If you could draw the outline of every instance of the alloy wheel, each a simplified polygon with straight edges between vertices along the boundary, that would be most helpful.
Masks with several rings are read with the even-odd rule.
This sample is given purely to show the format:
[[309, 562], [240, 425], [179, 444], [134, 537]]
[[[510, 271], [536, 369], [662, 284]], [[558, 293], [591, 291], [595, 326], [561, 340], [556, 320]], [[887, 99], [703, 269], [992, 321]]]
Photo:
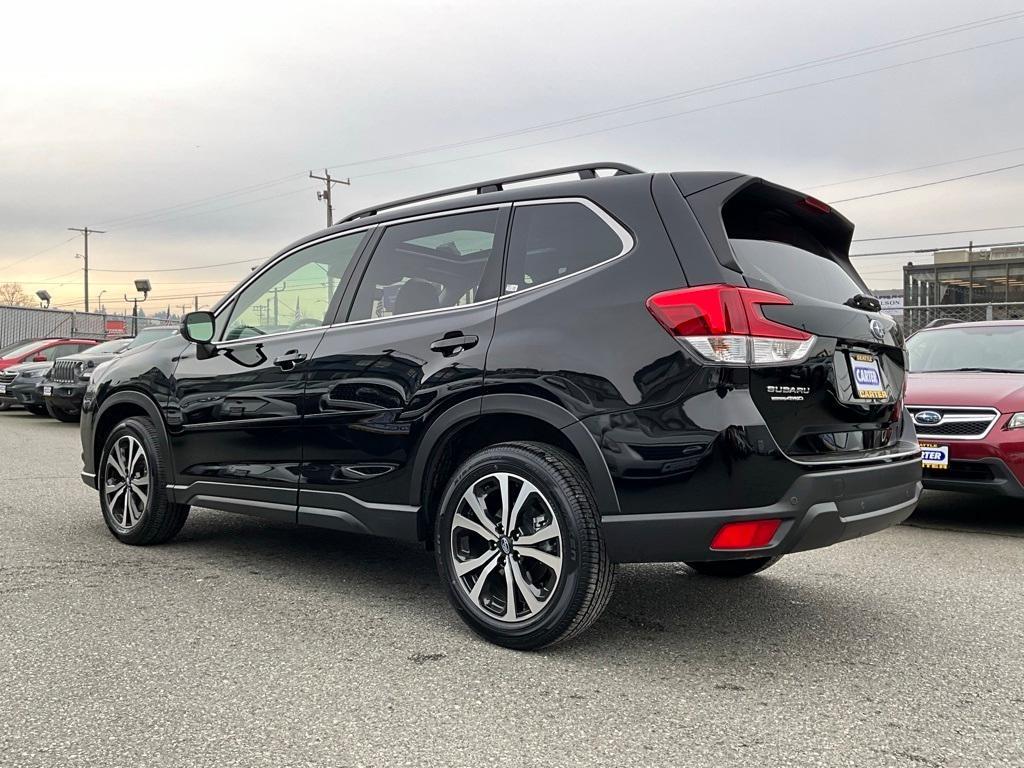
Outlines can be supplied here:
[[547, 607], [563, 573], [563, 542], [558, 520], [551, 505], [540, 490], [528, 480], [512, 473], [495, 472], [474, 481], [458, 501], [451, 527], [451, 558], [457, 580], [472, 604], [491, 618], [508, 623], [522, 622], [536, 617]]
[[146, 509], [150, 491], [150, 477], [148, 460], [142, 444], [137, 438], [131, 435], [123, 435], [113, 444], [106, 460], [103, 491], [111, 519], [117, 527], [128, 532], [138, 523]]

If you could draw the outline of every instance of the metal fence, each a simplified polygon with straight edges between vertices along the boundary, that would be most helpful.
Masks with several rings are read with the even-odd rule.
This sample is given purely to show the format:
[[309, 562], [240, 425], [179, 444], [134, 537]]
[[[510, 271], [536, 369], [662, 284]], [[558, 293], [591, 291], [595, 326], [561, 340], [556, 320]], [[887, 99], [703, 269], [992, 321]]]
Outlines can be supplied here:
[[961, 322], [968, 322], [992, 320], [1019, 319], [1024, 318], [1024, 302], [1011, 302], [1005, 303], [941, 304], [937, 305], [905, 306], [903, 320], [904, 331], [909, 334], [926, 326], [936, 320], [951, 320]]
[[[132, 315], [91, 313], [50, 309], [43, 309], [7, 306], [0, 305], [0, 348], [25, 339], [52, 337], [64, 337], [100, 339], [124, 335], [132, 331]], [[138, 324], [139, 329], [152, 325], [167, 324], [167, 319], [139, 317]]]

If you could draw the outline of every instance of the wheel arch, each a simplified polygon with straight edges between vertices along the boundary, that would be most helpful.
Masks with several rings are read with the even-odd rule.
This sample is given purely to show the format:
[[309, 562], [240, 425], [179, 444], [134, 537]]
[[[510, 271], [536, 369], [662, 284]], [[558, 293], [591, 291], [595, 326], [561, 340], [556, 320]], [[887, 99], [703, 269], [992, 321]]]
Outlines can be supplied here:
[[525, 440], [549, 443], [566, 451], [582, 464], [592, 485], [600, 515], [612, 515], [620, 512], [617, 494], [606, 462], [592, 434], [573, 414], [555, 403], [531, 395], [501, 394], [474, 398], [456, 405], [437, 418], [426, 431], [421, 441], [414, 461], [410, 493], [411, 503], [419, 506], [418, 537], [430, 545], [436, 509], [450, 473], [471, 454], [484, 447], [498, 443]]
[[144, 416], [152, 422], [160, 435], [163, 448], [171, 466], [172, 476], [174, 476], [174, 459], [166, 426], [159, 406], [152, 398], [140, 392], [134, 391], [120, 391], [107, 398], [97, 411], [94, 421], [92, 443], [94, 460], [98, 473], [101, 452], [108, 436], [118, 423], [133, 416]]

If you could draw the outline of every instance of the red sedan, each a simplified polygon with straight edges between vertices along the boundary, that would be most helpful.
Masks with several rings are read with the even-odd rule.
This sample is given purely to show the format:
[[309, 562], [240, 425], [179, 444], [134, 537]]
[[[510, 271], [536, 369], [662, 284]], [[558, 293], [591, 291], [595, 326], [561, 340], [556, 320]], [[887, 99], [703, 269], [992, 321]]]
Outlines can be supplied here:
[[906, 342], [909, 356], [906, 403], [915, 425], [922, 448], [923, 478], [925, 488], [994, 494], [1024, 499], [1024, 321], [996, 321], [948, 325], [919, 331]]
[[51, 361], [64, 356], [77, 353], [98, 343], [96, 340], [88, 339], [62, 338], [49, 338], [47, 339], [25, 340], [0, 349], [0, 371], [25, 362], [38, 362]]

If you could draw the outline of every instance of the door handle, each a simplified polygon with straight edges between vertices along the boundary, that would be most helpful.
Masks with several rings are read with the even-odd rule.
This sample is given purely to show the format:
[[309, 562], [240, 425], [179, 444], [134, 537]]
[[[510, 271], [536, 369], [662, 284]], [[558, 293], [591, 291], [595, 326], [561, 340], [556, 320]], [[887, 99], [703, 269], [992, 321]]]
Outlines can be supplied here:
[[280, 368], [284, 371], [290, 371], [298, 364], [306, 360], [308, 355], [301, 353], [297, 350], [290, 350], [283, 355], [273, 358], [274, 365]]
[[430, 348], [432, 351], [439, 352], [446, 357], [451, 357], [475, 346], [479, 340], [478, 336], [472, 335], [466, 335], [459, 331], [448, 333], [442, 338], [431, 343]]

